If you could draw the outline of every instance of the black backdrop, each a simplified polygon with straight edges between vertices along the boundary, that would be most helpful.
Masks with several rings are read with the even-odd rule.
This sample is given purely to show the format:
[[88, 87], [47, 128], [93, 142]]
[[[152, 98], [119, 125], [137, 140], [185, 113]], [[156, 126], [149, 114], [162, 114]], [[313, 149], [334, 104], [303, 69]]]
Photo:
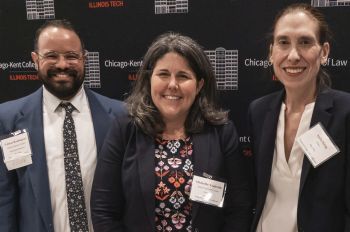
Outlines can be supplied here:
[[[129, 90], [143, 55], [153, 39], [158, 35], [167, 31], [181, 32], [198, 41], [208, 53], [216, 55], [216, 51], [224, 49], [227, 58], [221, 66], [227, 74], [222, 83], [229, 84], [220, 91], [220, 105], [230, 110], [230, 117], [234, 120], [241, 135], [241, 142], [247, 142], [245, 123], [247, 105], [254, 99], [280, 88], [277, 82], [272, 80], [270, 68], [266, 60], [268, 47], [266, 37], [276, 12], [290, 3], [302, 2], [321, 7], [334, 33], [334, 40], [331, 45], [331, 53], [327, 68], [331, 74], [334, 88], [350, 92], [350, 66], [349, 62], [350, 48], [350, 0], [310, 0], [306, 1], [278, 0], [133, 0], [96, 1], [92, 0], [0, 0], [0, 102], [11, 100], [31, 93], [41, 85], [37, 78], [30, 54], [33, 48], [34, 31], [47, 19], [52, 18], [60, 19], [65, 18], [71, 21], [80, 32], [89, 53], [89, 61], [86, 66], [87, 74], [86, 85], [98, 92], [113, 98], [122, 99]], [[235, 81], [229, 83], [230, 78]], [[161, 9], [156, 11], [161, 4]], [[234, 58], [230, 59], [230, 53]]]

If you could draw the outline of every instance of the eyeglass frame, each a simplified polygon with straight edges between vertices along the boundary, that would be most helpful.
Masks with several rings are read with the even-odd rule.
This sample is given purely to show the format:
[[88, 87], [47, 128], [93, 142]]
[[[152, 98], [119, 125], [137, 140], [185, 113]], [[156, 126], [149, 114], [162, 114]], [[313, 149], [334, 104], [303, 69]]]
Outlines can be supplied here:
[[[35, 51], [33, 52], [38, 55], [38, 59], [40, 59], [49, 63], [52, 65], [57, 64], [60, 56], [63, 56], [64, 60], [68, 63], [72, 65], [73, 64], [77, 64], [79, 60], [85, 59], [88, 53], [88, 51], [86, 50], [84, 50], [80, 52], [71, 51], [65, 52], [50, 51], [45, 54], [40, 54], [39, 52]], [[46, 56], [50, 54], [54, 55], [58, 55], [57, 56], [54, 61]], [[73, 55], [73, 54], [77, 55], [78, 58], [72, 59], [67, 58], [67, 57], [69, 54]]]

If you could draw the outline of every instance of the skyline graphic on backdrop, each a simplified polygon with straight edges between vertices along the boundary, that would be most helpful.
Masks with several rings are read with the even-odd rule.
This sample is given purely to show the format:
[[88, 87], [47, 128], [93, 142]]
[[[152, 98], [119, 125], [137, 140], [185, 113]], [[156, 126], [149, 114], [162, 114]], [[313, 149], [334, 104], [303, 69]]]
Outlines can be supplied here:
[[155, 0], [155, 14], [163, 14], [182, 13], [188, 13], [188, 0]]
[[89, 51], [87, 54], [87, 58], [85, 62], [85, 76], [84, 85], [89, 88], [101, 88], [100, 73], [100, 65], [99, 52], [93, 52]]
[[311, 0], [311, 5], [315, 7], [329, 7], [350, 6], [350, 0]]
[[55, 15], [54, 0], [26, 0], [26, 4], [27, 20], [31, 20], [48, 19], [55, 19]]
[[227, 50], [224, 48], [220, 47], [213, 50], [207, 50], [205, 51], [211, 63], [216, 76], [217, 88], [219, 90], [238, 90], [238, 50]]

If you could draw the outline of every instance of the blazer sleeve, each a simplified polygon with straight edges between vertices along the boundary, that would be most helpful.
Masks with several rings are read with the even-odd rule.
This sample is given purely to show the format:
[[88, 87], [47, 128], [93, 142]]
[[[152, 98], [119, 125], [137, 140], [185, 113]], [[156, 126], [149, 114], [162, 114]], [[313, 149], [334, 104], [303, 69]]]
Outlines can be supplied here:
[[[15, 170], [8, 171], [5, 165], [3, 160], [4, 158], [1, 149], [0, 154], [1, 161], [0, 159], [0, 231], [3, 232], [17, 231], [17, 217], [18, 197], [17, 175]], [[6, 133], [1, 122], [0, 123], [0, 136]]]
[[[251, 162], [250, 161], [250, 165], [251, 171], [250, 170], [252, 189], [254, 202], [253, 203], [253, 204], [255, 208], [256, 200], [256, 187], [257, 183], [255, 170], [254, 165], [254, 161], [255, 155], [257, 151], [255, 147], [256, 142], [258, 142], [254, 140], [256, 139], [255, 132], [252, 128], [256, 128], [256, 125], [254, 124], [255, 120], [253, 119], [253, 115], [255, 102], [253, 102], [253, 103], [249, 105], [247, 116], [247, 129], [249, 138], [249, 142], [248, 147], [247, 147]], [[253, 212], [255, 212], [255, 209], [253, 209]]]
[[121, 174], [124, 151], [125, 151], [127, 135], [129, 130], [125, 127], [126, 122], [122, 122], [118, 116], [114, 121], [106, 137], [99, 156], [92, 186], [91, 203], [91, 212], [94, 231], [99, 232], [106, 232], [110, 231], [117, 232], [121, 232], [125, 231], [123, 224], [123, 219], [124, 199], [122, 185], [122, 172]]
[[239, 138], [235, 128], [232, 122], [230, 122], [222, 128], [220, 139], [221, 143], [222, 152], [224, 156], [224, 167], [227, 179], [227, 185], [225, 207], [225, 225], [222, 231], [226, 232], [231, 231], [243, 232], [249, 230], [252, 218], [252, 200], [251, 177], [251, 158], [244, 156], [240, 150], [239, 143]]

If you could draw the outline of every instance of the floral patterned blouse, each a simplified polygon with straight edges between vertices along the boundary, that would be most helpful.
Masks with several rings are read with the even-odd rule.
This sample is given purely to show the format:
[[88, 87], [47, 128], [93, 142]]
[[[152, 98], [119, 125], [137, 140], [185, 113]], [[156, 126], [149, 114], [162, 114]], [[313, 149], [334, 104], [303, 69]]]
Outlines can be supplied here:
[[193, 173], [193, 150], [191, 138], [189, 137], [185, 139], [173, 140], [156, 139], [155, 144], [155, 172], [156, 178], [155, 201], [155, 221], [156, 231], [175, 231], [192, 232], [192, 217], [191, 219], [192, 204], [189, 199]]

